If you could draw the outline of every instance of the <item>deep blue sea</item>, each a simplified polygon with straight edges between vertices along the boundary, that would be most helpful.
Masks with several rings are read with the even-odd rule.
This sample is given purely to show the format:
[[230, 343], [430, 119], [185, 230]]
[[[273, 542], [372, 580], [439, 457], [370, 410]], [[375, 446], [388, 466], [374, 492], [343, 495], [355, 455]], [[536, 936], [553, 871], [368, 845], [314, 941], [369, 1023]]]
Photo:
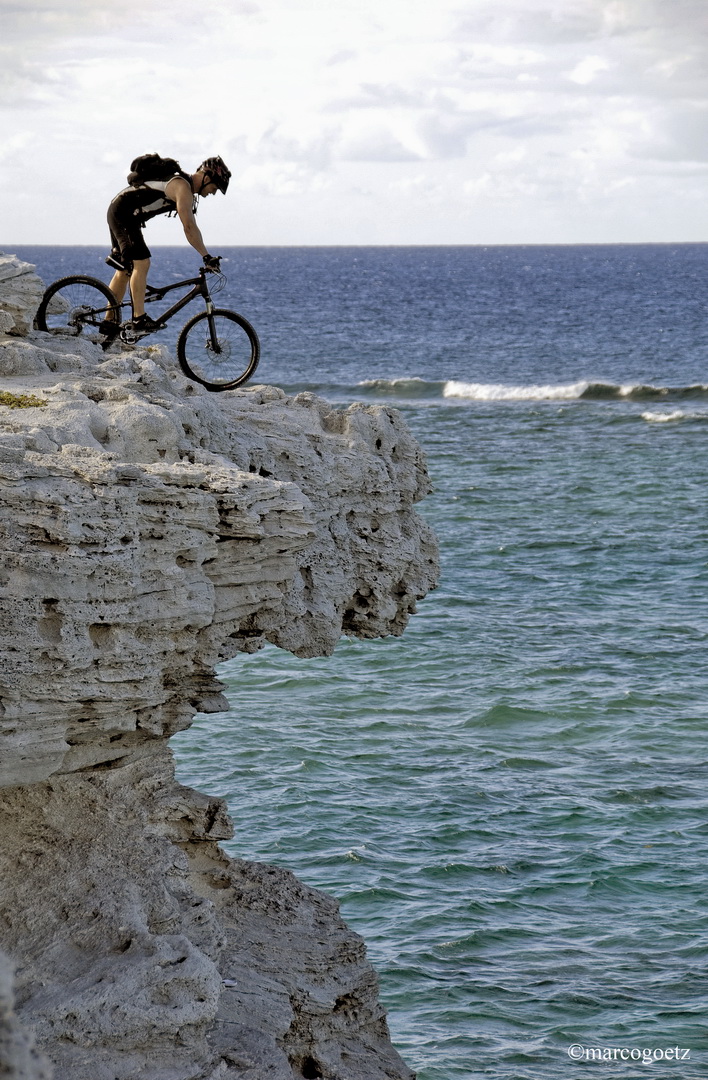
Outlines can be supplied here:
[[[272, 648], [224, 665], [233, 710], [202, 718], [173, 740], [181, 780], [227, 800], [237, 828], [230, 853], [287, 866], [308, 883], [340, 897], [345, 919], [363, 935], [380, 977], [394, 1042], [421, 1080], [581, 1080], [593, 1076], [703, 1078], [708, 1077], [708, 907], [706, 900], [708, 852], [708, 245], [561, 247], [275, 248], [224, 249], [228, 285], [219, 302], [242, 312], [258, 329], [264, 351], [256, 381], [315, 391], [335, 402], [394, 402], [426, 451], [435, 491], [419, 508], [441, 538], [443, 578], [400, 639], [343, 642], [329, 659], [299, 660]], [[47, 280], [76, 270], [111, 278], [99, 248], [19, 248]], [[186, 247], [155, 249], [152, 278], [159, 284], [194, 272], [199, 260]]]

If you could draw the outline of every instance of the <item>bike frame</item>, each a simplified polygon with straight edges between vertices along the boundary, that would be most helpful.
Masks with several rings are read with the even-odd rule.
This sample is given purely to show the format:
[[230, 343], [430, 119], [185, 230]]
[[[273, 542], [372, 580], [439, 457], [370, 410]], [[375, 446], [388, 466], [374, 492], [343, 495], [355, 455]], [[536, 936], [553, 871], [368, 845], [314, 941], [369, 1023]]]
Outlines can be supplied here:
[[[211, 348], [215, 354], [219, 354], [221, 350], [213, 317], [214, 305], [210, 295], [206, 280], [209, 271], [205, 268], [200, 268], [196, 278], [183, 280], [167, 286], [157, 287], [146, 285], [145, 304], [161, 300], [170, 292], [191, 285], [190, 291], [183, 296], [171, 307], [159, 316], [159, 321], [165, 323], [197, 297], [201, 296], [205, 303]], [[127, 306], [127, 300], [120, 305], [121, 309]], [[130, 343], [130, 338], [122, 338]]]
[[160, 321], [168, 321], [196, 297], [202, 296], [205, 302], [206, 310], [210, 315], [213, 310], [213, 305], [206, 281], [207, 270], [201, 267], [198, 278], [183, 280], [173, 284], [157, 288], [147, 285], [146, 289], [145, 302], [150, 303], [161, 300], [168, 293], [184, 286], [193, 285], [192, 289], [160, 316]]

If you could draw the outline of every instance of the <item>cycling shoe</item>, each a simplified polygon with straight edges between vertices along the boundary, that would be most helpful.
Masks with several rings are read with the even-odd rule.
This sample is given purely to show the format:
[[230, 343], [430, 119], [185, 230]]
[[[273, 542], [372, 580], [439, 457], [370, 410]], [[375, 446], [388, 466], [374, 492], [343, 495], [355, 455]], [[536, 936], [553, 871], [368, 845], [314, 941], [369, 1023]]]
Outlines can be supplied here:
[[166, 324], [154, 320], [146, 314], [144, 314], [124, 324], [121, 328], [120, 334], [123, 341], [129, 344], [134, 344], [141, 338], [157, 331], [164, 329]]

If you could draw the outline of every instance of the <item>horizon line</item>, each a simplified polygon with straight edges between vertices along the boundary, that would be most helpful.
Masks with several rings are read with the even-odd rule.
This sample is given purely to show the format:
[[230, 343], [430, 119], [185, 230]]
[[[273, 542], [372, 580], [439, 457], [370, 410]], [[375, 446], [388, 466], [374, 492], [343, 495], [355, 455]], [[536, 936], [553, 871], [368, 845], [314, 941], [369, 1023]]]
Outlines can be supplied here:
[[[289, 244], [265, 243], [214, 245], [224, 248], [254, 249], [259, 248], [288, 249], [309, 249], [374, 248], [387, 249], [398, 248], [402, 249], [421, 248], [489, 248], [512, 247], [588, 247], [693, 246], [708, 245], [708, 240], [678, 240], [672, 241], [649, 240], [645, 241], [559, 241], [507, 242], [451, 243], [401, 243], [379, 244], [375, 243]], [[12, 247], [108, 248], [108, 244], [99, 242], [77, 243], [40, 243], [30, 242], [0, 243], [0, 251], [7, 253], [6, 249]], [[161, 244], [151, 243], [151, 249], [189, 249], [189, 244]]]

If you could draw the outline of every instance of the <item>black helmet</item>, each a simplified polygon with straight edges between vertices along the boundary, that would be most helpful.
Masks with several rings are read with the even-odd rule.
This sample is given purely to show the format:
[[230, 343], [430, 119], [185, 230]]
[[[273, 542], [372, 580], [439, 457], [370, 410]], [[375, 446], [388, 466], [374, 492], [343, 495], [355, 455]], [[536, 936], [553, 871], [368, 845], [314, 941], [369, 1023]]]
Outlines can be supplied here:
[[229, 184], [231, 173], [220, 156], [206, 158], [199, 166], [197, 172], [205, 172], [210, 174], [212, 181], [221, 192], [225, 194]]

